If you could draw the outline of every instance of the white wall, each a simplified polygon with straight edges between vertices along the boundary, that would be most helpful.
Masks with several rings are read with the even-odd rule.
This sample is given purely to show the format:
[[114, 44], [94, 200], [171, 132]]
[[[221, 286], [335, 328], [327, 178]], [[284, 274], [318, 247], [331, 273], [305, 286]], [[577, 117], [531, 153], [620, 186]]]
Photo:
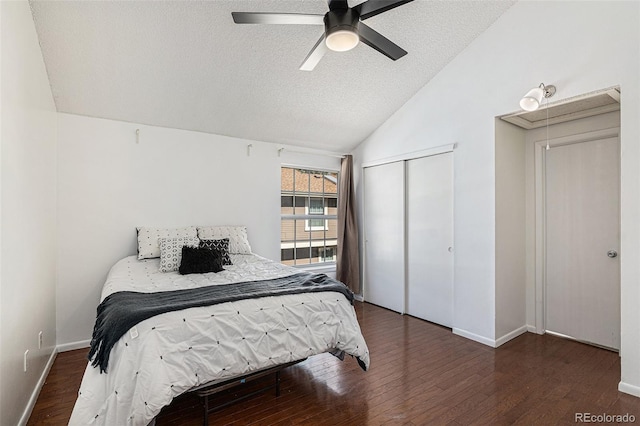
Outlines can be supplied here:
[[495, 315], [496, 319], [495, 332], [497, 343], [500, 344], [526, 331], [526, 266], [525, 201], [525, 150], [526, 134], [524, 130], [497, 118], [495, 118], [495, 242], [496, 246], [495, 283]]
[[[286, 148], [279, 158], [277, 145], [222, 136], [64, 114], [59, 114], [59, 201], [59, 246], [57, 304], [58, 344], [64, 345], [62, 349], [86, 346], [86, 340], [90, 339], [100, 292], [110, 267], [119, 259], [136, 253], [136, 226], [176, 227], [191, 225], [247, 225], [252, 250], [259, 255], [276, 260], [280, 259], [280, 163], [327, 169], [339, 169], [339, 159], [331, 157], [293, 154]], [[136, 143], [136, 129], [140, 129], [140, 142]], [[253, 144], [248, 157], [248, 144]]]
[[[56, 339], [55, 318], [56, 216], [56, 128], [57, 116], [29, 5], [26, 1], [0, 2], [1, 18], [1, 162], [0, 289], [2, 296], [0, 303], [0, 425], [17, 425], [37, 395], [38, 383], [46, 372], [47, 363], [54, 351]], [[30, 350], [28, 371], [23, 373], [23, 355], [26, 349]], [[38, 332], [43, 330], [44, 342], [42, 349], [38, 349]]]
[[[622, 259], [622, 389], [640, 394], [640, 289], [640, 221], [640, 139], [640, 3], [636, 2], [518, 2], [456, 58], [354, 151], [356, 168], [364, 162], [453, 142], [458, 144], [454, 157], [455, 212], [454, 216], [455, 244], [454, 331], [488, 344], [495, 344], [495, 231], [495, 186], [494, 117], [518, 110], [518, 101], [526, 91], [542, 82], [557, 85], [556, 100], [619, 85], [623, 93], [621, 125], [622, 165]], [[356, 185], [361, 196], [360, 173]]]

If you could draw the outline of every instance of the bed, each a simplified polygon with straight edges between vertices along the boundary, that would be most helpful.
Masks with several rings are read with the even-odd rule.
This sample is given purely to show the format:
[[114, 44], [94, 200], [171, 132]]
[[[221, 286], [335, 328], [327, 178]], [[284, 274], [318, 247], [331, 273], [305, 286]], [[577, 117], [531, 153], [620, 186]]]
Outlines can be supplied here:
[[[105, 370], [88, 362], [69, 425], [147, 425], [177, 396], [210, 382], [246, 375], [252, 372], [304, 359], [325, 352], [352, 355], [365, 371], [369, 365], [369, 352], [356, 318], [354, 307], [344, 294], [332, 291], [319, 291], [310, 293], [288, 294], [245, 299], [167, 312], [145, 319], [132, 327], [113, 344]], [[230, 262], [221, 272], [183, 275], [175, 271], [161, 272], [163, 258], [141, 258], [140, 254], [123, 258], [112, 267], [102, 290], [101, 302], [120, 292], [158, 293], [273, 280], [296, 276], [301, 271], [236, 248], [231, 244]]]

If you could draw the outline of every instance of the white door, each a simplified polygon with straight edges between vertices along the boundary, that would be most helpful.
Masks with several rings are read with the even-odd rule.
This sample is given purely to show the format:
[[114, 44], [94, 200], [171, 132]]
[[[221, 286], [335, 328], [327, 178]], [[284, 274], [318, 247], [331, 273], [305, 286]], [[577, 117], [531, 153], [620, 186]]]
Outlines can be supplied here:
[[546, 152], [545, 169], [546, 249], [546, 330], [610, 348], [620, 349], [620, 264], [617, 255], [620, 240], [619, 181], [619, 141], [617, 137], [554, 147]]
[[452, 252], [453, 238], [453, 153], [446, 153], [407, 161], [407, 216], [407, 313], [414, 316], [449, 327], [453, 321], [453, 256]]
[[404, 314], [404, 174], [404, 161], [364, 168], [364, 207], [365, 247], [364, 299], [369, 302]]

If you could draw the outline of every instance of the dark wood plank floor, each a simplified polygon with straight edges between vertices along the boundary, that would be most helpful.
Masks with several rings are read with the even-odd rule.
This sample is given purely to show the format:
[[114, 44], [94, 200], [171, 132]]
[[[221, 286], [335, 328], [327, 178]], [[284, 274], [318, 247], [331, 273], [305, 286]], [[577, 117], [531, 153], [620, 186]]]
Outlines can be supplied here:
[[[313, 357], [282, 372], [282, 395], [276, 398], [273, 392], [265, 393], [211, 414], [211, 425], [290, 425], [294, 424], [329, 425], [522, 424], [575, 424], [575, 413], [608, 414], [614, 415], [630, 413], [640, 422], [640, 399], [616, 391], [620, 376], [620, 360], [616, 353], [547, 335], [525, 334], [496, 349], [453, 335], [450, 330], [407, 316], [403, 316], [369, 304], [355, 303], [359, 320], [372, 356], [370, 372], [362, 372], [355, 360], [348, 357], [342, 362], [328, 354]], [[28, 424], [33, 425], [47, 424], [66, 425], [74, 404], [86, 361], [87, 349], [58, 354]], [[202, 425], [202, 408], [199, 400], [190, 394], [177, 398], [158, 418], [157, 425]], [[246, 387], [219, 394], [215, 402], [222, 402], [262, 384], [257, 381]]]

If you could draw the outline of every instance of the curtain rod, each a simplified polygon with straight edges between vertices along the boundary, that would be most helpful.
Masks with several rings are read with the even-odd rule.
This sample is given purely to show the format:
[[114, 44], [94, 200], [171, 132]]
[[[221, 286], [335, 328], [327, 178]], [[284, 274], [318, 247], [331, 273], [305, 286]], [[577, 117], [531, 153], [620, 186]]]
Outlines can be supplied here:
[[294, 150], [282, 148], [278, 148], [278, 156], [280, 157], [282, 152], [286, 150], [287, 152], [294, 153], [312, 155], [326, 156], [330, 157], [341, 158], [346, 158], [344, 157], [348, 154], [335, 154], [316, 152], [303, 151], [299, 150]]

